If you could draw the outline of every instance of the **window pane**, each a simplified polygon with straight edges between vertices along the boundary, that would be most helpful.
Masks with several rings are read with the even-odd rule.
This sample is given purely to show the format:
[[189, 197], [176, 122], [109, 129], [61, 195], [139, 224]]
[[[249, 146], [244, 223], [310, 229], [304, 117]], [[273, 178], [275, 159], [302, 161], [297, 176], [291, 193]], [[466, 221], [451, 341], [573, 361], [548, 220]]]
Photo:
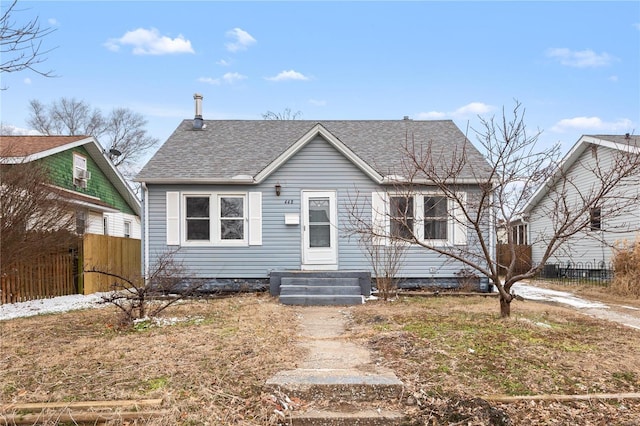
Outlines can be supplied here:
[[210, 223], [209, 219], [187, 219], [186, 223], [187, 227], [187, 240], [210, 240]]
[[187, 218], [209, 218], [209, 197], [187, 197], [186, 202], [186, 214]]
[[414, 213], [413, 201], [414, 201], [413, 197], [391, 197], [390, 202], [390, 215], [393, 217], [406, 217], [408, 218], [413, 217]]
[[244, 240], [244, 220], [232, 219], [223, 219], [220, 221], [221, 231], [221, 240]]
[[240, 197], [220, 197], [220, 216], [224, 218], [244, 218], [243, 209], [243, 204], [244, 199]]
[[447, 240], [447, 220], [425, 220], [424, 229], [424, 240], [432, 240], [436, 239], [441, 240]]
[[310, 247], [330, 247], [330, 225], [329, 224], [325, 225], [309, 225], [309, 241]]
[[436, 217], [443, 218], [447, 216], [447, 201], [446, 197], [440, 196], [436, 197], [424, 197], [424, 217]]
[[315, 198], [309, 200], [309, 223], [330, 223], [330, 214], [329, 210], [330, 206], [329, 198]]
[[400, 219], [392, 218], [390, 222], [390, 230], [391, 236], [400, 238], [409, 239], [413, 238], [413, 219]]

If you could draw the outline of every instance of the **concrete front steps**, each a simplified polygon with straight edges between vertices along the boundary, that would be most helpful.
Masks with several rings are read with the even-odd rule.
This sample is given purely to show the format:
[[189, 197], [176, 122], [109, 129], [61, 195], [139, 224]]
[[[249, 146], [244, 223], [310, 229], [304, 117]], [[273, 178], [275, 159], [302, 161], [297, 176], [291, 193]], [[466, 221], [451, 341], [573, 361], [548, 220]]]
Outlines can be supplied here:
[[276, 388], [290, 397], [294, 397], [307, 401], [317, 401], [328, 409], [312, 408], [308, 410], [290, 412], [288, 419], [293, 426], [333, 426], [348, 425], [373, 426], [400, 425], [405, 416], [397, 411], [376, 408], [376, 400], [386, 405], [401, 398], [403, 390], [403, 384], [391, 371], [385, 371], [369, 373], [352, 369], [299, 369], [280, 372], [266, 382], [267, 387]]
[[293, 305], [321, 306], [326, 305], [356, 305], [364, 303], [364, 297], [369, 296], [371, 289], [371, 282], [370, 273], [358, 271], [275, 271], [270, 274], [270, 291], [273, 296], [279, 296], [279, 301], [284, 304]]

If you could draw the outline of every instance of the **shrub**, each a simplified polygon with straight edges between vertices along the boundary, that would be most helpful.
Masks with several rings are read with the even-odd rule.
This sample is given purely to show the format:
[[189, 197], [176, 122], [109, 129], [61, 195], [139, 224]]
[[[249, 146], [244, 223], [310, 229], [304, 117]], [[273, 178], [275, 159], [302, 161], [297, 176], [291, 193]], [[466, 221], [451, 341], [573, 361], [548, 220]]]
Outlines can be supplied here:
[[640, 242], [637, 237], [635, 242], [630, 243], [626, 240], [616, 244], [614, 250], [613, 267], [615, 272], [614, 277], [610, 287], [612, 292], [619, 295], [640, 297]]

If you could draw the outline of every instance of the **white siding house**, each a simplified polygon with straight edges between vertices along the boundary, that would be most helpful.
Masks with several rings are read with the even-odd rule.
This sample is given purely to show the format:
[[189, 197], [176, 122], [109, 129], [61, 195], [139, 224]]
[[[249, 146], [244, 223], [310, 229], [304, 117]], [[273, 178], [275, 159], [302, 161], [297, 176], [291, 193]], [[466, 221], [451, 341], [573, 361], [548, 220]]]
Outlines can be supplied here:
[[559, 171], [550, 181], [536, 192], [526, 207], [524, 215], [528, 223], [528, 239], [532, 247], [532, 259], [535, 265], [540, 263], [554, 233], [563, 211], [580, 212], [583, 229], [570, 236], [548, 260], [546, 264], [556, 264], [563, 268], [588, 269], [609, 268], [613, 255], [612, 248], [615, 244], [625, 240], [630, 242], [636, 239], [640, 226], [640, 173], [622, 180], [596, 204], [585, 206], [585, 199], [593, 198], [591, 194], [600, 189], [602, 178], [619, 168], [618, 161], [629, 155], [636, 157], [640, 155], [640, 137], [628, 135], [582, 136], [563, 161]]

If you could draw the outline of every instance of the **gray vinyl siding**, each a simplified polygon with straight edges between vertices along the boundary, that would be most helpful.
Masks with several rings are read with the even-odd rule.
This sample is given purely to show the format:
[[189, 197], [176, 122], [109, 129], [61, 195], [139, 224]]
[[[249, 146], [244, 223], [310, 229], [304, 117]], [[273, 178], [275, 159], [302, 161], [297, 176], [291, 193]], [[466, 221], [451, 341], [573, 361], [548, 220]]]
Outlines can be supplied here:
[[[237, 247], [180, 247], [175, 256], [194, 278], [267, 278], [271, 270], [299, 270], [301, 266], [302, 234], [301, 225], [285, 225], [285, 213], [301, 214], [301, 199], [303, 190], [316, 190], [335, 191], [337, 195], [339, 236], [338, 249], [338, 270], [371, 270], [369, 262], [359, 246], [356, 237], [347, 235], [345, 229], [351, 204], [358, 198], [363, 206], [370, 206], [372, 192], [380, 188], [370, 178], [323, 139], [318, 136], [259, 185], [218, 186], [214, 185], [170, 185], [148, 184], [149, 232], [149, 253], [152, 264], [154, 256], [172, 248], [166, 246], [166, 191], [202, 191], [211, 192], [231, 190], [241, 192], [262, 191], [262, 245]], [[444, 257], [421, 248], [412, 247], [406, 255], [400, 275], [404, 277], [434, 278], [453, 277], [463, 266], [457, 262], [447, 261]], [[279, 197], [275, 193], [275, 184], [281, 185], [282, 191]], [[370, 220], [370, 208], [365, 207], [366, 219]]]
[[[566, 264], [570, 262], [578, 267], [596, 268], [603, 262], [607, 265], [611, 263], [613, 251], [611, 247], [616, 243], [624, 240], [633, 241], [640, 225], [640, 204], [611, 217], [609, 208], [620, 196], [633, 197], [637, 199], [640, 188], [640, 179], [636, 178], [633, 184], [620, 187], [603, 202], [601, 207], [603, 217], [600, 231], [593, 231], [589, 230], [578, 233], [565, 243], [559, 249], [546, 263], [555, 263]], [[567, 179], [572, 183], [569, 197], [575, 204], [576, 208], [581, 205], [577, 193], [586, 194], [593, 185], [597, 185], [596, 178], [592, 171], [597, 164], [601, 167], [612, 164], [617, 151], [600, 145], [597, 149], [597, 158], [593, 156], [591, 149], [586, 149], [568, 172]], [[540, 263], [549, 238], [553, 232], [553, 202], [551, 196], [546, 196], [532, 209], [529, 221], [529, 235], [532, 248], [532, 259], [535, 264]], [[583, 216], [585, 221], [589, 219], [588, 213]]]

